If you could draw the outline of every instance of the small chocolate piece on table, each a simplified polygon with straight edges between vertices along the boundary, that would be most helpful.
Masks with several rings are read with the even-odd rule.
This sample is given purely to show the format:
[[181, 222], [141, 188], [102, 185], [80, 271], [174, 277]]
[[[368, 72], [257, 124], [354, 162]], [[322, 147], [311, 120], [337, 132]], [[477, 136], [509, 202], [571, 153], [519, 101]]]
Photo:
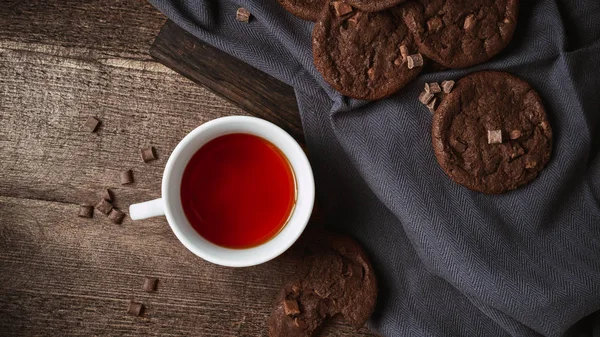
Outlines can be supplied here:
[[151, 146], [147, 148], [141, 149], [141, 154], [142, 160], [146, 163], [147, 163], [156, 159], [154, 148]]
[[123, 185], [134, 183], [133, 172], [132, 170], [128, 170], [126, 171], [121, 172], [120, 177], [120, 183]]
[[430, 92], [426, 91], [423, 91], [419, 96], [419, 100], [422, 104], [427, 105], [434, 97], [434, 95]]
[[443, 93], [447, 94], [451, 92], [454, 86], [455, 82], [452, 80], [445, 80], [447, 81], [443, 81], [441, 86], [442, 88]]
[[142, 303], [131, 301], [127, 312], [130, 315], [136, 316], [140, 316], [143, 312], [144, 308], [144, 306]]
[[81, 205], [80, 208], [78, 216], [80, 217], [87, 218], [92, 218], [93, 216], [93, 206], [85, 205]]
[[425, 83], [425, 87], [424, 88], [426, 92], [429, 92], [433, 94], [439, 93], [441, 92], [441, 88], [439, 84], [437, 82], [434, 82], [430, 83]]
[[488, 144], [498, 144], [502, 143], [502, 131], [500, 130], [489, 130], [487, 131], [488, 137]]
[[97, 129], [100, 123], [100, 122], [97, 118], [90, 116], [87, 120], [85, 124], [85, 128], [90, 132], [95, 132]]
[[521, 137], [522, 134], [520, 130], [514, 130], [509, 133], [509, 137], [511, 140], [515, 140]]
[[420, 53], [416, 53], [418, 54], [415, 54], [407, 56], [407, 63], [408, 69], [411, 69], [423, 66], [424, 62], [422, 55]]
[[105, 199], [101, 199], [96, 205], [95, 208], [105, 215], [108, 215], [111, 211], [113, 208], [112, 204], [106, 200]]
[[432, 114], [433, 112], [434, 114], [437, 103], [437, 98], [434, 98], [426, 105], [428, 109], [429, 109]]
[[251, 15], [250, 11], [244, 8], [238, 8], [237, 12], [236, 13], [236, 20], [240, 22], [243, 22], [248, 23], [250, 20]]
[[352, 12], [353, 10], [351, 6], [342, 1], [335, 1], [331, 3], [334, 7], [336, 16], [339, 17]]
[[295, 300], [287, 300], [287, 299], [283, 301], [284, 311], [287, 316], [291, 316], [298, 315], [300, 312], [297, 301]]
[[108, 216], [111, 221], [116, 224], [121, 224], [125, 216], [125, 214], [117, 209], [113, 208]]
[[110, 190], [108, 189], [104, 189], [101, 194], [101, 198], [105, 200], [110, 202], [113, 201], [112, 196], [112, 194]]
[[144, 280], [143, 286], [143, 290], [147, 292], [152, 292], [156, 291], [158, 280], [157, 278], [151, 277], [146, 276]]

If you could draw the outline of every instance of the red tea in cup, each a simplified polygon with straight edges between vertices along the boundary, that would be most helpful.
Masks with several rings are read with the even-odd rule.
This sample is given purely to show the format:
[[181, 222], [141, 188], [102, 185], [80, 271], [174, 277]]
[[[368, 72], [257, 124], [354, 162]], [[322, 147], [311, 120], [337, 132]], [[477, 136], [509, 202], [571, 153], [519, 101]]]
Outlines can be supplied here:
[[237, 249], [254, 247], [270, 240], [284, 227], [293, 210], [296, 200], [296, 184], [293, 171], [287, 159], [277, 147], [261, 137], [248, 134], [237, 133], [221, 136], [212, 140], [199, 149], [192, 157], [186, 167], [181, 181], [181, 197], [183, 210], [190, 224], [202, 237], [220, 246]]

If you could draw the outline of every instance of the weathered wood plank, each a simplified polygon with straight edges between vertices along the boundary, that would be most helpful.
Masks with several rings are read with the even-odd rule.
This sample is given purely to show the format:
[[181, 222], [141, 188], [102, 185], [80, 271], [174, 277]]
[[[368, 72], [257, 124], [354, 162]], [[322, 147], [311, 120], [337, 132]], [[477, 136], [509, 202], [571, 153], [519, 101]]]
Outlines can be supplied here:
[[[63, 203], [4, 197], [0, 197], [0, 294], [0, 330], [3, 335], [133, 335], [169, 336], [182, 335], [221, 336], [266, 336], [266, 322], [274, 295], [285, 277], [293, 272], [295, 264], [294, 254], [287, 254], [263, 265], [249, 268], [229, 268], [212, 265], [196, 257], [179, 244], [165, 220], [160, 218], [120, 225], [111, 224], [102, 214], [96, 214], [94, 219], [76, 218], [77, 206]], [[358, 332], [338, 320], [327, 327], [321, 336], [372, 336], [365, 328]], [[140, 318], [126, 316], [126, 310], [130, 300], [142, 301], [147, 307], [146, 315]], [[157, 293], [146, 293], [141, 290], [144, 275], [153, 275], [160, 279]]]
[[225, 97], [251, 114], [268, 120], [278, 125], [284, 129], [299, 141], [303, 142], [302, 126], [293, 88], [263, 72], [197, 39], [169, 20], [163, 27], [150, 49], [150, 54], [159, 61], [175, 71]]

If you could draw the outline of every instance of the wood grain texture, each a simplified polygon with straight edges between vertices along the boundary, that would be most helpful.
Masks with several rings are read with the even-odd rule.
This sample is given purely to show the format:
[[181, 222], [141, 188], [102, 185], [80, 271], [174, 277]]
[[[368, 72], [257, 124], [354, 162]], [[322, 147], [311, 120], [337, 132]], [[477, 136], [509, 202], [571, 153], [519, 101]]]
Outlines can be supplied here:
[[280, 126], [293, 136], [297, 141], [303, 142], [302, 126], [293, 88], [263, 72], [197, 39], [171, 21], [166, 22], [150, 49], [150, 54], [160, 62], [197, 83], [206, 87], [228, 99], [252, 115], [268, 120]]
[[[272, 299], [284, 278], [294, 270], [297, 259], [292, 252], [261, 266], [239, 269], [217, 267], [190, 254], [177, 240], [163, 218], [114, 225], [97, 211], [92, 219], [77, 218], [78, 204], [95, 202], [102, 187], [113, 188], [116, 206], [124, 210], [132, 203], [159, 197], [162, 172], [170, 152], [183, 136], [203, 122], [222, 116], [248, 114], [228, 101], [191, 82], [151, 59], [146, 52], [165, 19], [145, 1], [94, 0], [24, 1], [8, 0], [0, 8], [0, 167], [0, 336], [114, 336], [118, 335], [185, 336], [264, 336]], [[357, 332], [343, 322], [335, 321], [324, 330], [321, 336], [374, 336], [365, 329]], [[142, 301], [147, 307], [146, 315], [140, 318], [126, 316], [129, 300]], [[159, 159], [147, 165], [141, 161], [139, 149], [148, 145], [155, 146]], [[144, 275], [157, 276], [160, 281], [156, 294], [141, 291]], [[90, 114], [103, 121], [97, 133], [88, 133], [81, 128]], [[118, 172], [132, 168], [137, 183], [127, 186], [119, 185]]]

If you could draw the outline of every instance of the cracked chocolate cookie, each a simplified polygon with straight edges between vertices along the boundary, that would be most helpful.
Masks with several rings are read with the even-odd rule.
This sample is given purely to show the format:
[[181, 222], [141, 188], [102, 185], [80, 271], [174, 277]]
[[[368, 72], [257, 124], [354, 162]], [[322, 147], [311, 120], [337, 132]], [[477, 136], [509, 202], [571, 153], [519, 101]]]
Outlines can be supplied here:
[[407, 5], [406, 4], [403, 18], [407, 26], [415, 37], [415, 41], [421, 53], [444, 66], [451, 68], [460, 68], [467, 67], [487, 61], [506, 47], [512, 38], [517, 22], [518, 0], [484, 0], [462, 1], [436, 0], [421, 0]]
[[408, 54], [418, 55], [411, 35], [401, 19], [402, 10], [398, 7], [375, 13], [362, 12], [340, 1], [333, 1], [325, 8], [320, 19], [315, 25], [313, 31], [313, 53], [315, 66], [329, 84], [344, 95], [359, 99], [374, 100], [389, 96], [403, 87], [419, 74], [422, 67], [422, 63], [409, 69]]
[[533, 180], [549, 161], [552, 149], [552, 131], [539, 95], [528, 83], [508, 73], [491, 71], [485, 71], [471, 74], [457, 81], [451, 92], [445, 95], [433, 117], [432, 136], [433, 147], [437, 160], [447, 175], [456, 182], [476, 191], [491, 194], [498, 194], [515, 189]]
[[278, 294], [274, 308], [268, 322], [270, 337], [312, 337], [327, 318], [340, 314], [357, 329], [363, 326], [374, 310], [377, 296], [377, 282], [372, 268], [366, 255], [358, 243], [349, 237], [324, 235], [304, 246], [306, 255], [299, 272]]
[[277, 0], [285, 10], [298, 17], [302, 19], [315, 22], [319, 19], [320, 14], [325, 6], [328, 2], [328, 0]]
[[405, 2], [407, 0], [347, 0], [347, 3], [354, 7], [366, 12], [376, 12], [391, 8]]

